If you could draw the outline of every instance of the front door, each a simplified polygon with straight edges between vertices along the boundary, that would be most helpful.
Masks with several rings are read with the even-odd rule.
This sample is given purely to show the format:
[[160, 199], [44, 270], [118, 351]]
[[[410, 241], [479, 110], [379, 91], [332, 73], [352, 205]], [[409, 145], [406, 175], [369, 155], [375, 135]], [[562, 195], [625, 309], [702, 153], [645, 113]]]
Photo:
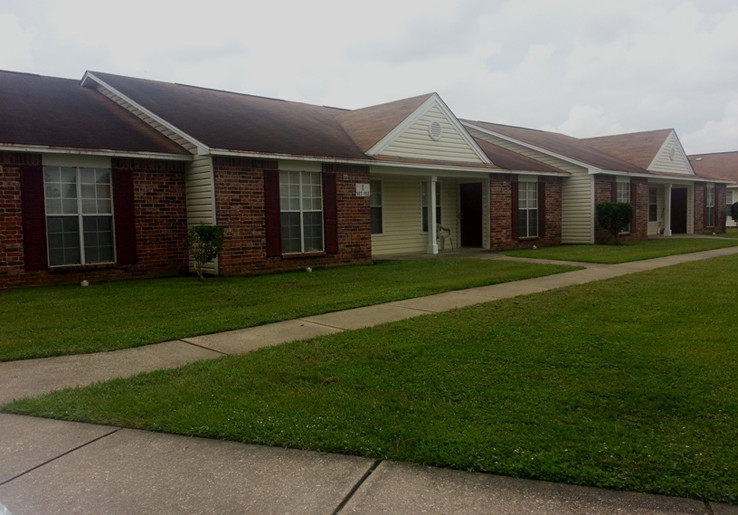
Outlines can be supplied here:
[[481, 247], [483, 244], [483, 216], [482, 183], [466, 183], [460, 185], [460, 216], [461, 220], [460, 235], [460, 246], [471, 247]]
[[671, 193], [671, 217], [670, 221], [672, 233], [675, 234], [683, 234], [687, 233], [687, 188], [672, 188]]

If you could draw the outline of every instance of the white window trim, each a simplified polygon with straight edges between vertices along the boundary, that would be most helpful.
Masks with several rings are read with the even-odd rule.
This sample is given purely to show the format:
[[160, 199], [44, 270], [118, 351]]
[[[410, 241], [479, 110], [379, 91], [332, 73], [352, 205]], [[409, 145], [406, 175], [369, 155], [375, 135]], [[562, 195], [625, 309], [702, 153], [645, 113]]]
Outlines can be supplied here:
[[[299, 213], [300, 219], [300, 251], [295, 251], [287, 252], [282, 249], [284, 255], [293, 255], [320, 253], [325, 252], [325, 211], [323, 189], [323, 180], [322, 173], [317, 171], [295, 170], [280, 170], [280, 182], [281, 180], [281, 173], [297, 173], [299, 178], [298, 186], [299, 190], [298, 198], [300, 207], [296, 210], [292, 209], [284, 209], [282, 205], [280, 191], [280, 213]], [[322, 248], [318, 250], [311, 250], [307, 251], [305, 248], [305, 226], [304, 213], [317, 213], [319, 212], [321, 216], [321, 244]], [[308, 209], [304, 209], [303, 184], [303, 178], [306, 174], [317, 175], [319, 179], [321, 193], [320, 198], [320, 210]]]
[[[371, 236], [380, 236], [384, 235], [385, 225], [384, 214], [385, 216], [384, 201], [384, 187], [382, 179], [370, 179], [370, 214], [372, 208], [380, 208], [380, 216], [381, 232], [371, 232]], [[372, 203], [374, 198], [371, 194], [372, 190], [372, 184], [379, 183], [380, 201], [379, 206]], [[370, 231], [374, 231], [373, 230], [370, 226]], [[371, 221], [371, 214], [370, 216], [370, 223]]]
[[[538, 204], [538, 177], [523, 176], [518, 179], [518, 238], [523, 239], [527, 239], [538, 238], [540, 233], [540, 227], [536, 223], [536, 234], [532, 235], [528, 234], [528, 227], [526, 226], [524, 235], [519, 223], [520, 215], [520, 211], [535, 211], [536, 220], [538, 221], [540, 207]], [[536, 208], [528, 208], [520, 209], [520, 195], [521, 185], [526, 183], [531, 184], [535, 184], [536, 192]]]
[[[112, 171], [109, 158], [96, 159], [92, 157], [84, 160], [74, 160], [72, 156], [55, 156], [51, 159], [44, 158], [44, 199], [45, 233], [47, 252], [47, 262], [50, 268], [106, 265], [115, 264], [117, 257], [115, 226], [115, 210], [112, 177]], [[45, 174], [46, 168], [71, 168], [75, 170], [76, 177], [75, 179], [77, 212], [73, 214], [69, 213], [47, 213], [46, 183]], [[49, 243], [49, 235], [48, 218], [69, 218], [73, 216], [77, 218], [80, 263], [74, 263], [51, 264], [51, 247]], [[81, 173], [83, 169], [107, 170], [110, 177], [110, 213], [104, 213], [84, 214], [82, 207], [82, 190]], [[89, 264], [86, 254], [84, 236], [84, 217], [109, 217], [111, 221], [112, 257], [111, 261], [97, 261]], [[89, 166], [98, 164], [108, 166]], [[84, 166], [80, 166], [80, 162], [84, 162]]]

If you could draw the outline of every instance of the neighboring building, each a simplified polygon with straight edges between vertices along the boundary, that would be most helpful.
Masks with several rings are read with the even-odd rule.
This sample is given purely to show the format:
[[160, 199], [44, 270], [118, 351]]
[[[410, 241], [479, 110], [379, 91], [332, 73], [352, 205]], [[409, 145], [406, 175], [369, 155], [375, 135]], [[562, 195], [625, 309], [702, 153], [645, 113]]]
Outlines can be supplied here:
[[[375, 257], [406, 253], [436, 253], [451, 245], [495, 250], [564, 243], [595, 242], [594, 204], [602, 200], [632, 201], [637, 209], [629, 237], [640, 238], [659, 232], [649, 220], [652, 214], [676, 210], [673, 189], [688, 192], [682, 218], [662, 218], [664, 233], [720, 231], [719, 216], [713, 207], [713, 218], [698, 216], [700, 191], [712, 182], [694, 177], [691, 167], [663, 170], [595, 149], [596, 144], [563, 135], [480, 122], [459, 121], [435, 92], [353, 111], [89, 71], [80, 81], [0, 71], [0, 212], [3, 216], [0, 245], [0, 287], [171, 275], [188, 271], [189, 261], [184, 242], [187, 228], [199, 223], [216, 224], [226, 228], [226, 245], [210, 272], [229, 275], [320, 266], [368, 263]], [[722, 184], [710, 188], [717, 200], [725, 197]], [[651, 205], [651, 189], [657, 192]]]
[[726, 225], [733, 227], [738, 226], [738, 222], [730, 216], [730, 208], [734, 203], [738, 202], [738, 151], [690, 155], [689, 159], [695, 171], [699, 176], [714, 180], [729, 181], [727, 187], [725, 203], [726, 204], [727, 220]]
[[595, 207], [598, 202], [631, 202], [635, 209], [633, 222], [624, 237], [634, 239], [642, 239], [648, 236], [724, 232], [724, 212], [719, 202], [724, 196], [724, 183], [712, 181], [695, 175], [673, 130], [638, 133], [587, 139], [579, 139], [556, 133], [490, 123], [464, 120], [465, 125], [474, 137], [484, 139], [530, 158], [542, 161], [569, 172], [570, 177], [563, 181], [562, 196], [562, 243], [594, 243], [601, 238], [595, 219]]

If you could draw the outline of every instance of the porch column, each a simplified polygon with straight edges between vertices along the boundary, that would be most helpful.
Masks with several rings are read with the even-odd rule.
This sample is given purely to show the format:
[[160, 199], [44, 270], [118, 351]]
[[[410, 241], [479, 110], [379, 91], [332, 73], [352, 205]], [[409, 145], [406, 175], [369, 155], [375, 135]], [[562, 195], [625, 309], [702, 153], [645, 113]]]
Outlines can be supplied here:
[[427, 254], [438, 254], [437, 233], [436, 204], [436, 189], [437, 177], [432, 175], [427, 183], [429, 190], [427, 193], [428, 205], [428, 241]]
[[671, 221], [671, 197], [672, 185], [667, 183], [664, 187], [664, 236], [672, 236]]

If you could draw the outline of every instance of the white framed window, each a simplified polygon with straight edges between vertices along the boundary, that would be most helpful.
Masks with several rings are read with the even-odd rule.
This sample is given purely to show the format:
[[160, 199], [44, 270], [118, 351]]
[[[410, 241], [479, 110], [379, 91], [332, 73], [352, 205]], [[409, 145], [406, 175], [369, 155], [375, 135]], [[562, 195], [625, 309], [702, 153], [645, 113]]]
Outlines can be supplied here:
[[[631, 199], [631, 186], [629, 181], [627, 182], [617, 182], [616, 197], [616, 202], [621, 203], [630, 203]], [[631, 224], [629, 224], [623, 229], [622, 233], [629, 233], [631, 230]]]
[[382, 180], [374, 180], [370, 180], [370, 210], [371, 230], [371, 234], [383, 234], [383, 201]]
[[657, 188], [649, 188], [649, 222], [658, 222], [658, 192]]
[[519, 237], [524, 238], [538, 237], [538, 181], [526, 180], [518, 180], [518, 225]]
[[706, 196], [705, 200], [706, 208], [705, 219], [706, 217], [705, 223], [707, 227], [715, 227], [715, 184], [709, 182], [706, 186]]
[[[428, 232], [428, 228], [429, 214], [428, 210], [429, 200], [429, 191], [428, 182], [421, 182], [421, 228], [422, 232]], [[435, 182], [436, 212], [436, 223], [441, 225], [442, 221], [441, 185], [440, 182]]]
[[111, 263], [115, 260], [112, 187], [111, 169], [107, 168], [95, 168], [60, 166], [44, 166], [44, 186], [49, 266], [80, 265], [102, 263]]
[[322, 176], [321, 172], [291, 171], [279, 171], [282, 252], [288, 254], [322, 252], [324, 247]]

